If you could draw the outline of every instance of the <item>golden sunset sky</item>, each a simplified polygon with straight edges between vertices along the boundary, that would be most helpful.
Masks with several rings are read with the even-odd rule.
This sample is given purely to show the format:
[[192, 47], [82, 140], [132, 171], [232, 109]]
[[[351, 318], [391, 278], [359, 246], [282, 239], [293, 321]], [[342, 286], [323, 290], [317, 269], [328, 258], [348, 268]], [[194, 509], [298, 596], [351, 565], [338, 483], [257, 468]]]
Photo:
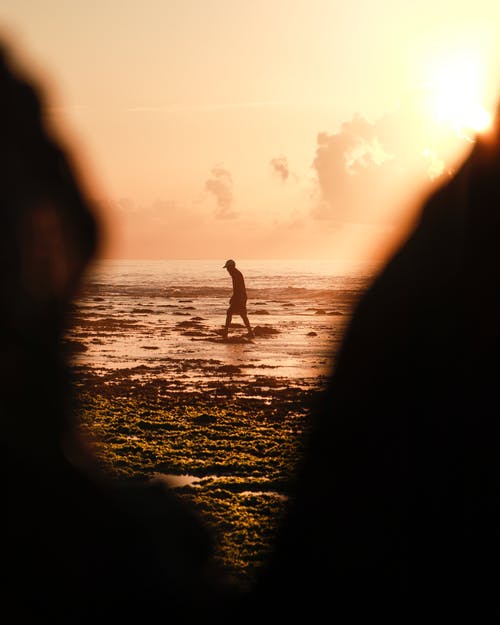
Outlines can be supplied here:
[[433, 0], [174, 0], [2, 0], [0, 7], [0, 36], [15, 57], [44, 88], [49, 118], [75, 156], [93, 201], [100, 208], [106, 240], [103, 256], [130, 258], [320, 258], [354, 260], [383, 256], [407, 228], [423, 194], [456, 167], [466, 155], [479, 129], [486, 128], [500, 92], [500, 2], [496, 0], [457, 1]]

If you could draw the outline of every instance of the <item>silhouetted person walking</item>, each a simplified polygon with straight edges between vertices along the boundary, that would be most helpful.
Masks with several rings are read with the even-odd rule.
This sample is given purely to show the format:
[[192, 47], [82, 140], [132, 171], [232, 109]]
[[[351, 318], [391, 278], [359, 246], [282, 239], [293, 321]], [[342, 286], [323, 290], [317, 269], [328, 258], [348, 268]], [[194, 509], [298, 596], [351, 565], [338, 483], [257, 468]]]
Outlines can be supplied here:
[[234, 314], [238, 314], [242, 319], [248, 331], [247, 337], [253, 338], [254, 334], [249, 321], [246, 308], [247, 296], [244, 278], [241, 272], [236, 268], [236, 264], [234, 260], [230, 259], [225, 262], [224, 267], [232, 277], [233, 291], [229, 304], [229, 308], [227, 309], [225, 326], [223, 332], [223, 337], [227, 338], [230, 325]]

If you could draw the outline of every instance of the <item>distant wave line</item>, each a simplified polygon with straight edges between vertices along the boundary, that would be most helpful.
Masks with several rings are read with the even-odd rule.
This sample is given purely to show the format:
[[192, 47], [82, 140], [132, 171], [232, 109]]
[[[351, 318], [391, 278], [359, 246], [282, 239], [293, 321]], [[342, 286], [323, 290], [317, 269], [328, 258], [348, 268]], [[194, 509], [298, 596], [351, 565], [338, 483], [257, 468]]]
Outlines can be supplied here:
[[[127, 295], [136, 298], [142, 297], [159, 298], [182, 298], [207, 297], [230, 298], [231, 290], [225, 287], [195, 286], [178, 286], [174, 285], [161, 287], [155, 284], [149, 285], [112, 284], [94, 283], [87, 286], [85, 295], [90, 296], [104, 293], [108, 296], [119, 295]], [[300, 299], [337, 297], [341, 296], [348, 297], [358, 293], [358, 289], [346, 288], [329, 288], [325, 289], [288, 286], [287, 287], [278, 286], [274, 287], [247, 288], [248, 299], [257, 299], [272, 300], [285, 298]]]

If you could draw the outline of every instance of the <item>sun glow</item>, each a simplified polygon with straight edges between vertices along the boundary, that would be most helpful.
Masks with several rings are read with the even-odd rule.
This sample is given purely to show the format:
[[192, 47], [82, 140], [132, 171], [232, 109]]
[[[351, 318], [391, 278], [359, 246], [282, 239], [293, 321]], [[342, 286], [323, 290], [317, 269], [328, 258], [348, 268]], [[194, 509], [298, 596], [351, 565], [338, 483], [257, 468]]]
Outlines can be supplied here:
[[480, 133], [488, 130], [492, 122], [492, 117], [481, 103], [482, 81], [482, 64], [480, 58], [469, 54], [449, 58], [435, 65], [430, 86], [430, 103], [432, 114], [437, 121], [450, 124], [454, 127], [457, 133], [467, 136], [471, 133]]

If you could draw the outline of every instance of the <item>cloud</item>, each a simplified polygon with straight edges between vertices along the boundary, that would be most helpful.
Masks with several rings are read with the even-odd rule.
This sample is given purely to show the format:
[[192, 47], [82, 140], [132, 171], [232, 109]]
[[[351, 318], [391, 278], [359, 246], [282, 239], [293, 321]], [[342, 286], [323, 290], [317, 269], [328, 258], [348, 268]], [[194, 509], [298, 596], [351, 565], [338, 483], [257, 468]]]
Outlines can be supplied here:
[[270, 164], [274, 172], [281, 180], [285, 181], [289, 178], [290, 174], [287, 158], [284, 156], [278, 156], [280, 157], [275, 157], [270, 160]]
[[434, 180], [437, 179], [444, 173], [446, 164], [444, 160], [438, 156], [430, 149], [426, 148], [423, 152], [423, 156], [427, 159], [428, 163], [427, 170], [427, 174], [430, 180]]
[[317, 136], [316, 154], [313, 163], [319, 188], [319, 199], [313, 211], [314, 217], [355, 222], [369, 219], [375, 189], [379, 187], [382, 181], [387, 175], [386, 170], [393, 168], [394, 158], [377, 136], [375, 126], [360, 116], [356, 114], [351, 121], [343, 123], [339, 132], [330, 134], [321, 131]]
[[211, 177], [205, 183], [205, 189], [214, 195], [216, 203], [215, 217], [219, 219], [231, 219], [236, 217], [237, 215], [233, 208], [233, 184], [232, 177], [229, 171], [217, 166], [211, 170]]
[[451, 172], [451, 167], [447, 166], [451, 155], [465, 142], [450, 130], [439, 127], [421, 107], [417, 97], [409, 98], [399, 108], [372, 122], [357, 114], [349, 121], [342, 124], [336, 133], [320, 132], [317, 136], [315, 157], [312, 164], [317, 184], [317, 195], [313, 210], [313, 217], [341, 222], [360, 223], [384, 222], [394, 217], [396, 204], [410, 199], [412, 194], [429, 186]]
[[286, 156], [283, 155], [272, 158], [269, 163], [273, 171], [274, 176], [275, 175], [284, 182], [291, 179], [298, 183], [299, 178], [297, 174], [291, 171]]

